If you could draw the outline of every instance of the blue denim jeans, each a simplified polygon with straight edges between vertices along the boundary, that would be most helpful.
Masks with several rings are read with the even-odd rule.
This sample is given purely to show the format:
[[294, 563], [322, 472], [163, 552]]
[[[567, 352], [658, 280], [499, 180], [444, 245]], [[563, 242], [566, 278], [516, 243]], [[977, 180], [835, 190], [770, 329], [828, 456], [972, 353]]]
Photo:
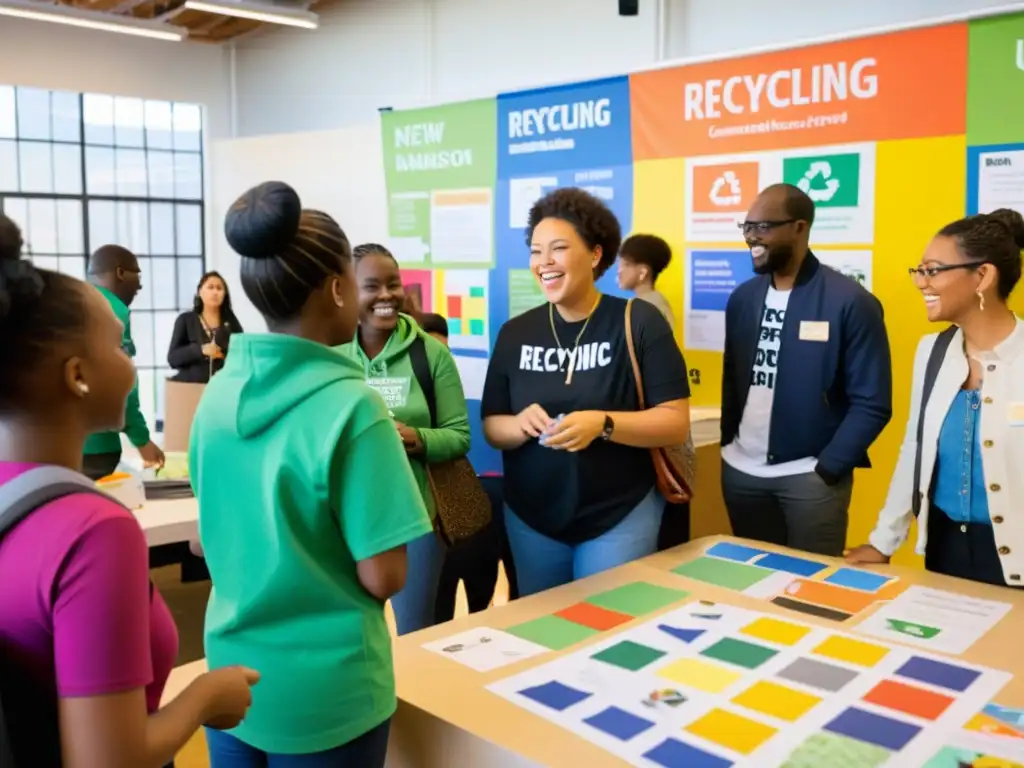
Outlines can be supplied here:
[[666, 503], [656, 489], [652, 489], [644, 499], [617, 525], [597, 538], [575, 545], [564, 544], [535, 531], [514, 514], [509, 508], [505, 507], [505, 523], [516, 567], [516, 574], [520, 596], [530, 595], [604, 571], [657, 552], [658, 535]]
[[390, 719], [350, 742], [325, 752], [296, 755], [269, 754], [248, 745], [228, 733], [206, 728], [206, 736], [211, 764], [211, 768], [383, 768], [386, 758]]
[[395, 618], [397, 633], [403, 635], [432, 626], [435, 622], [435, 606], [439, 581], [445, 558], [445, 547], [437, 534], [432, 532], [410, 542], [407, 546], [407, 578], [404, 588], [390, 599]]

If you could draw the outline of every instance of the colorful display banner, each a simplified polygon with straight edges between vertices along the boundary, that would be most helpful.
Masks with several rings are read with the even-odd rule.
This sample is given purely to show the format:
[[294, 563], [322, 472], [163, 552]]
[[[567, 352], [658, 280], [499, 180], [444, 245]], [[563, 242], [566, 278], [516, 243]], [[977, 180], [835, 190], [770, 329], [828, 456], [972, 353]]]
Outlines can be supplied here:
[[393, 251], [402, 265], [470, 267], [491, 267], [494, 262], [493, 231], [493, 202], [495, 175], [495, 101], [488, 99], [416, 110], [383, 112], [381, 117], [390, 242]]

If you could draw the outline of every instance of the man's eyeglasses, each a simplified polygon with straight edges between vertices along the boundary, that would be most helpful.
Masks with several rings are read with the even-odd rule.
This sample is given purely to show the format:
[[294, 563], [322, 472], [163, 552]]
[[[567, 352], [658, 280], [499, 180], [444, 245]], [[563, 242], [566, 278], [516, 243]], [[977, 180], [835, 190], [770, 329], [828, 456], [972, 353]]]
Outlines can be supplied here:
[[790, 218], [785, 220], [747, 221], [739, 222], [736, 226], [746, 235], [755, 232], [759, 234], [765, 234], [778, 227], [797, 222], [797, 219]]
[[909, 275], [913, 278], [926, 278], [931, 279], [944, 272], [960, 269], [971, 269], [976, 268], [989, 262], [981, 261], [971, 262], [952, 264], [943, 264], [913, 267], [908, 270]]

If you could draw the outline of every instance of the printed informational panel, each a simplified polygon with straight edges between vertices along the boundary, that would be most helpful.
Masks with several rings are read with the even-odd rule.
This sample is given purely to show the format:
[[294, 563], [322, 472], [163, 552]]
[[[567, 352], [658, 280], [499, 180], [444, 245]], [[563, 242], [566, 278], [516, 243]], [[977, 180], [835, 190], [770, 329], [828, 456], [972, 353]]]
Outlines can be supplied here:
[[872, 243], [874, 238], [875, 144], [857, 144], [777, 152], [696, 158], [687, 161], [685, 200], [687, 204], [686, 234], [688, 242], [734, 242], [742, 239], [738, 227], [760, 190], [772, 184], [785, 183], [798, 187], [814, 201], [816, 209], [812, 241], [818, 245]]
[[381, 113], [387, 191], [390, 245], [401, 265], [488, 267], [493, 264], [493, 199], [496, 163], [494, 143], [496, 108], [493, 98], [424, 109]]
[[737, 286], [754, 276], [751, 256], [748, 250], [687, 250], [686, 263], [684, 326], [684, 349], [722, 352], [724, 348], [725, 330], [725, 312], [728, 298]]

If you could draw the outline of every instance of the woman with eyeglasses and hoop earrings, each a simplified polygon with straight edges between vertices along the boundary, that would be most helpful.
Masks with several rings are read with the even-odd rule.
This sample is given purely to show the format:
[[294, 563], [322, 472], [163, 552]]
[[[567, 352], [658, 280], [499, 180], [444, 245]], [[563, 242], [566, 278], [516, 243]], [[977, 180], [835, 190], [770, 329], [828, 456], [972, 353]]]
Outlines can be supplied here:
[[1024, 491], [1024, 324], [1006, 304], [1021, 275], [1021, 251], [1024, 246], [1024, 220], [1017, 211], [1004, 209], [959, 220], [942, 228], [926, 249], [922, 263], [909, 271], [925, 301], [929, 321], [953, 324], [920, 340], [915, 358], [909, 420], [889, 493], [869, 542], [845, 553], [851, 563], [886, 563], [906, 540], [912, 518], [918, 518], [917, 554], [924, 555], [927, 570], [996, 585], [1024, 586], [1024, 516], [1018, 503]]

